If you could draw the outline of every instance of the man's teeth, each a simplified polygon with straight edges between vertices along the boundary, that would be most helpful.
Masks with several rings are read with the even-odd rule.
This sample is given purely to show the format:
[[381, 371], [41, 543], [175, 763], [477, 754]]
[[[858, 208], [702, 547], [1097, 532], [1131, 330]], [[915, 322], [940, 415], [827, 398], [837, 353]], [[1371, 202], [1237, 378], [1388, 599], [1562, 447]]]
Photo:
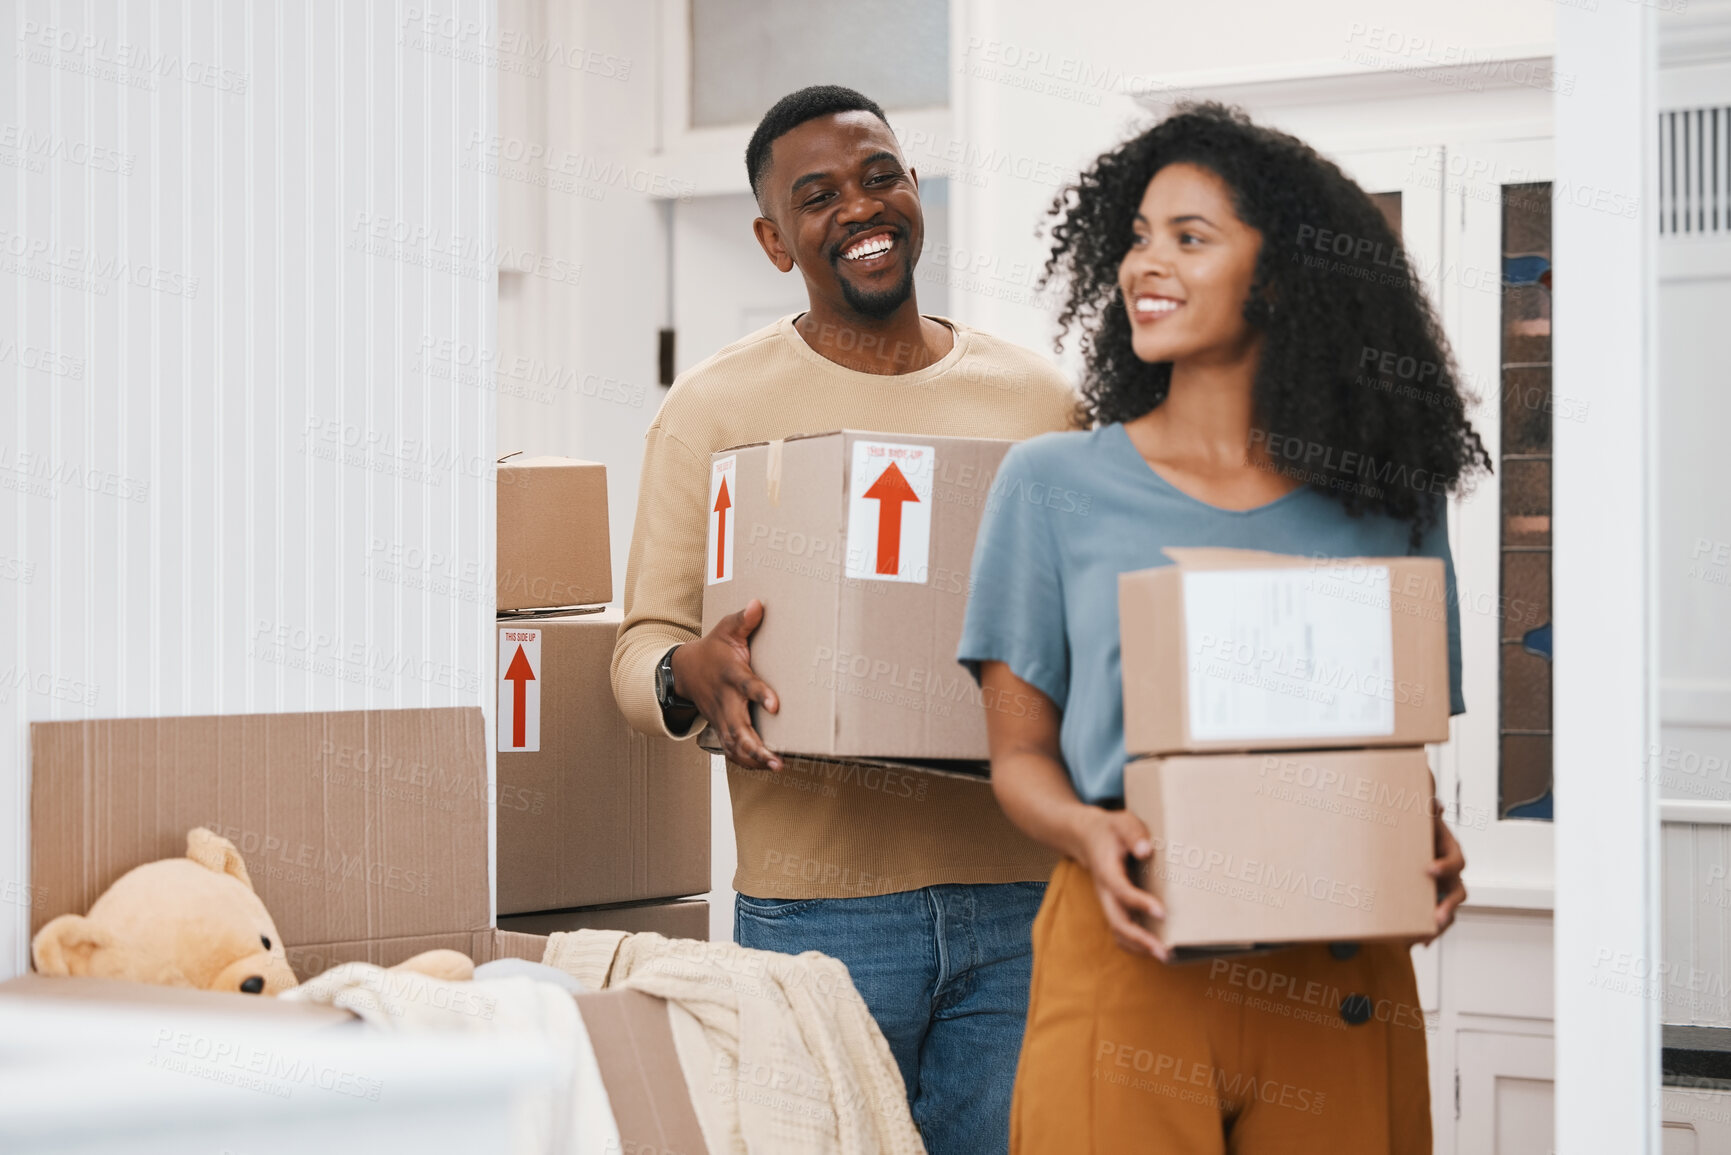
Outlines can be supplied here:
[[889, 250], [893, 243], [893, 238], [886, 236], [879, 236], [863, 242], [845, 251], [843, 255], [845, 259], [854, 260], [859, 260], [878, 255]]
[[1181, 302], [1171, 299], [1142, 297], [1135, 300], [1135, 309], [1138, 313], [1149, 314], [1168, 313], [1180, 307]]

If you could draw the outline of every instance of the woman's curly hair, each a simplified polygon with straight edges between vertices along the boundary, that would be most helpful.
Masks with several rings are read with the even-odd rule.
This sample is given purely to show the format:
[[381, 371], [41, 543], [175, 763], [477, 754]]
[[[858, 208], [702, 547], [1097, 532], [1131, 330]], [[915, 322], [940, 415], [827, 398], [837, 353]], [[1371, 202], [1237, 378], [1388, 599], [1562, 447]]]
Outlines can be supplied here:
[[1131, 420], [1158, 406], [1167, 394], [1173, 365], [1138, 360], [1118, 276], [1145, 190], [1160, 168], [1183, 161], [1213, 172], [1229, 187], [1239, 218], [1262, 235], [1262, 243], [1243, 315], [1264, 336], [1254, 389], [1253, 441], [1262, 438], [1278, 466], [1341, 502], [1350, 513], [1380, 512], [1412, 524], [1415, 537], [1439, 515], [1442, 494], [1461, 491], [1492, 460], [1470, 423], [1447, 342], [1398, 237], [1372, 199], [1335, 165], [1290, 135], [1253, 124], [1243, 112], [1209, 102], [1189, 105], [1099, 159], [1054, 200], [1048, 225], [1051, 250], [1041, 281], [1064, 291], [1058, 345], [1075, 329], [1086, 364], [1078, 415], [1083, 426]]

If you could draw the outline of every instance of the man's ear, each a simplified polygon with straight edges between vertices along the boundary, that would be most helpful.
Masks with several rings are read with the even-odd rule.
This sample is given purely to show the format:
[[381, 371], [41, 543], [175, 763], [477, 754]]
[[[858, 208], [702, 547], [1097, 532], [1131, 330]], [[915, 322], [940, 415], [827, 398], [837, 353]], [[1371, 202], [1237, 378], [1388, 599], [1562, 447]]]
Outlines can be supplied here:
[[200, 865], [217, 873], [225, 873], [241, 881], [250, 890], [254, 889], [248, 872], [240, 853], [231, 841], [203, 827], [196, 827], [189, 831], [187, 839], [187, 857]]
[[791, 272], [795, 264], [782, 239], [775, 223], [768, 218], [760, 216], [753, 221], [754, 234], [768, 257], [781, 273]]
[[57, 917], [45, 925], [32, 940], [33, 960], [38, 973], [55, 977], [82, 976], [90, 973], [90, 962], [96, 951], [113, 946], [113, 940], [109, 933], [82, 916], [68, 914]]

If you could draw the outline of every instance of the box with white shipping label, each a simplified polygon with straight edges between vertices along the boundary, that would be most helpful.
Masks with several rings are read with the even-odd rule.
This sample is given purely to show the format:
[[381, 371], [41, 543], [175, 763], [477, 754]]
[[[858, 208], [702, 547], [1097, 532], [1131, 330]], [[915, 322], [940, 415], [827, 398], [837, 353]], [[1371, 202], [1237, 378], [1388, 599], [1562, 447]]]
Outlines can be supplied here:
[[1168, 549], [1173, 565], [1121, 575], [1119, 593], [1126, 750], [1133, 756], [1183, 752], [1421, 745], [1448, 740], [1450, 708], [1447, 596], [1443, 564], [1438, 558], [1308, 558], [1224, 549]]
[[[985, 698], [956, 658], [965, 613], [974, 542], [998, 466], [1012, 441], [841, 431], [723, 450], [713, 457], [703, 630], [757, 598], [765, 602], [765, 619], [751, 640], [753, 667], [781, 699], [778, 714], [753, 709], [754, 723], [770, 748], [782, 753], [831, 758], [974, 762], [986, 759]], [[1032, 703], [1003, 702], [993, 709], [1039, 708]]]

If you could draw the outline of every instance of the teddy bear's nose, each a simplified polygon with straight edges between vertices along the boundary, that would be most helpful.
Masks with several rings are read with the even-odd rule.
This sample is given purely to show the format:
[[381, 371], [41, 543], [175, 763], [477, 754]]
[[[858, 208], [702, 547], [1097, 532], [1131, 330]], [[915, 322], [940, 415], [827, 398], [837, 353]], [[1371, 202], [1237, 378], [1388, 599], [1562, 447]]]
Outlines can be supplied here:
[[240, 984], [240, 990], [245, 993], [258, 994], [263, 991], [265, 981], [262, 976], [255, 975], [247, 978]]

